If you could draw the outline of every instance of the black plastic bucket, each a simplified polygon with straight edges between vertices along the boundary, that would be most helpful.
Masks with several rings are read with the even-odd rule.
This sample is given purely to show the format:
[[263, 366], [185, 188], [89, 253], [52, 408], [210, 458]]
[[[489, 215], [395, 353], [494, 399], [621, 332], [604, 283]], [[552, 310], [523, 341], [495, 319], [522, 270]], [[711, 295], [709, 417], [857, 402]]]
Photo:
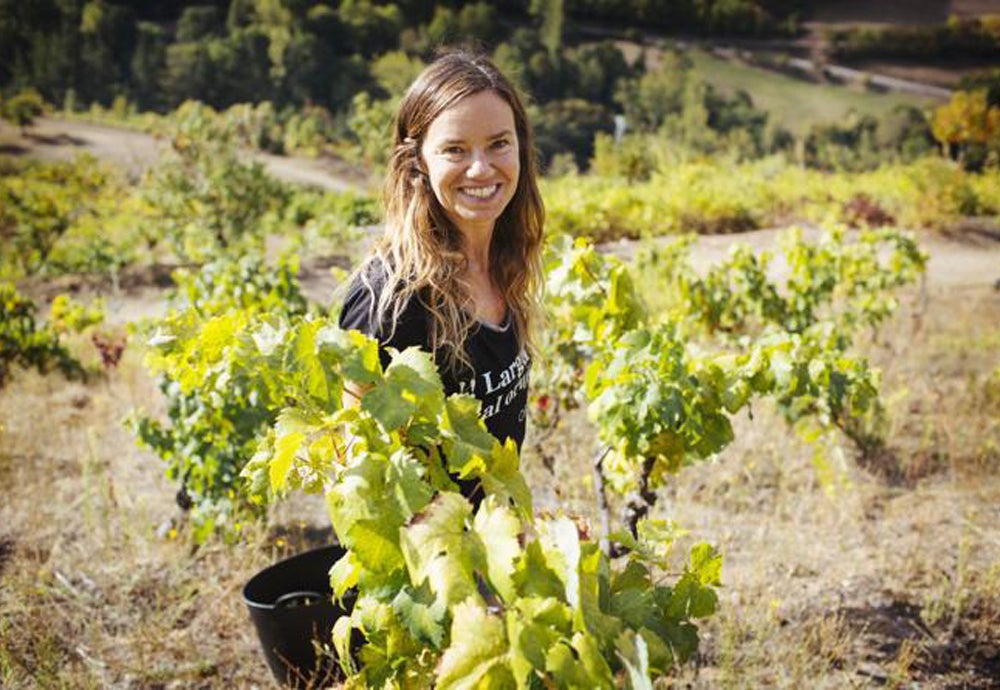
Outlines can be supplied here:
[[329, 569], [347, 552], [338, 544], [301, 553], [279, 562], [257, 573], [244, 587], [243, 596], [258, 634], [267, 663], [278, 682], [294, 687], [322, 687], [343, 679], [340, 669], [332, 653], [317, 655], [317, 643], [331, 648], [331, 636], [335, 620], [344, 615], [349, 615], [353, 602], [344, 600], [345, 609], [334, 605], [329, 579]]

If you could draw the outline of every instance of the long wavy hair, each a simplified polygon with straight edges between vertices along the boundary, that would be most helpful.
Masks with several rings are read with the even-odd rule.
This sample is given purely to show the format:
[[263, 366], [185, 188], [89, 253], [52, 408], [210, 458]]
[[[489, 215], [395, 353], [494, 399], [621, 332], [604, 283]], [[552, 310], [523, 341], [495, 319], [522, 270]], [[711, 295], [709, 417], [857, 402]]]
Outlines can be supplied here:
[[430, 347], [453, 373], [472, 366], [463, 343], [478, 325], [466, 275], [467, 262], [463, 251], [463, 235], [445, 213], [433, 191], [421, 157], [422, 143], [431, 124], [441, 113], [462, 99], [490, 89], [508, 103], [513, 113], [518, 143], [520, 171], [513, 197], [496, 222], [489, 250], [490, 277], [505, 301], [520, 346], [535, 353], [535, 334], [540, 318], [540, 297], [543, 281], [541, 251], [545, 209], [538, 189], [534, 136], [521, 99], [515, 87], [486, 56], [458, 50], [442, 55], [424, 69], [402, 97], [394, 124], [392, 151], [384, 187], [385, 231], [358, 272], [364, 282], [371, 261], [379, 261], [387, 279], [374, 306], [376, 323], [388, 323], [394, 328], [410, 299], [420, 299], [431, 317], [429, 327]]

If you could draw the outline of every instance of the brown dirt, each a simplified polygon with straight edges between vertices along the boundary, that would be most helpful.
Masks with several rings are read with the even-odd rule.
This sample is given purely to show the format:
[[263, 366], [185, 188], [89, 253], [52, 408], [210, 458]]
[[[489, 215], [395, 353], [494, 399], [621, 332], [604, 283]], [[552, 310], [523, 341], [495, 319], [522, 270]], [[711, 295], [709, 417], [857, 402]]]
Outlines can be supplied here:
[[[0, 121], [0, 154], [23, 155], [52, 160], [68, 160], [82, 153], [88, 153], [126, 169], [131, 176], [139, 176], [160, 154], [164, 144], [151, 135], [133, 130], [77, 121], [46, 117], [40, 119], [22, 136], [19, 130]], [[286, 157], [257, 152], [253, 154], [272, 175], [288, 182], [337, 191], [365, 185], [365, 177], [343, 161], [329, 156], [318, 158]]]

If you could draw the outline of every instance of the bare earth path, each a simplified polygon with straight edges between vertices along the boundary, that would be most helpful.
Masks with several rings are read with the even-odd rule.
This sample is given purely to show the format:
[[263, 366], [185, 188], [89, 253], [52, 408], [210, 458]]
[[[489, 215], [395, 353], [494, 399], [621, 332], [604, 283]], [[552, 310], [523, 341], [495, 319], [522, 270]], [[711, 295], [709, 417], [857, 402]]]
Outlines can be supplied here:
[[[138, 175], [156, 159], [163, 144], [152, 135], [128, 129], [55, 118], [40, 118], [24, 137], [7, 123], [0, 123], [0, 154], [28, 155], [45, 159], [68, 160], [81, 153], [86, 153], [124, 168], [132, 175]], [[269, 173], [285, 181], [335, 191], [341, 191], [361, 184], [361, 176], [342, 161], [330, 157], [312, 158], [278, 156], [254, 151], [253, 157], [262, 163]]]

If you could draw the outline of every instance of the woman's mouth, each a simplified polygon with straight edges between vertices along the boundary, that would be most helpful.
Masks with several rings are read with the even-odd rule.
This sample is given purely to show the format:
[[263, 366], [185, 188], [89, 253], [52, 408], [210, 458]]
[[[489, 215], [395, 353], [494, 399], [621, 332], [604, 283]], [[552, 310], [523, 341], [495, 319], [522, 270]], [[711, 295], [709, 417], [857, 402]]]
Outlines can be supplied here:
[[491, 185], [474, 187], [470, 186], [463, 187], [459, 189], [460, 193], [477, 200], [487, 200], [492, 198], [499, 190], [501, 185], [496, 183]]

